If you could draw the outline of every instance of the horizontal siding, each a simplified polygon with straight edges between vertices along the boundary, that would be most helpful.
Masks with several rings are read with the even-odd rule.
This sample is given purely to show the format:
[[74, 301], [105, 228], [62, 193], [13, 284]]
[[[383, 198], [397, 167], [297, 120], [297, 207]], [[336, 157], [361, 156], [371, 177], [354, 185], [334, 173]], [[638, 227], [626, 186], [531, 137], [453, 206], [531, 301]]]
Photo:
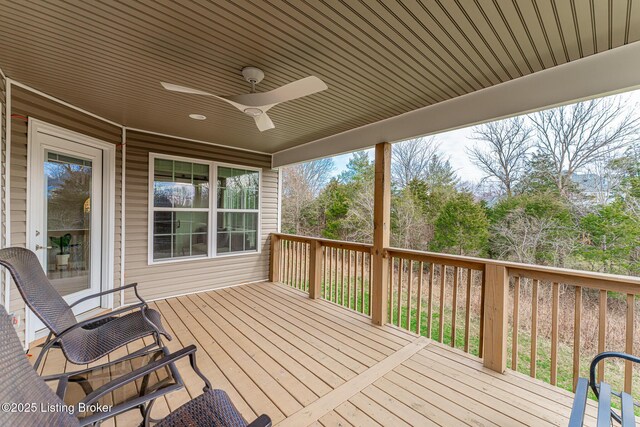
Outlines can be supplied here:
[[[164, 298], [170, 296], [267, 279], [268, 275], [269, 248], [268, 241], [269, 234], [277, 230], [277, 205], [278, 177], [277, 172], [270, 169], [271, 156], [253, 153], [212, 145], [204, 144], [137, 132], [127, 132], [126, 167], [126, 228], [125, 237], [126, 249], [125, 270], [127, 283], [138, 282], [143, 297], [151, 299]], [[261, 209], [261, 254], [243, 255], [148, 265], [148, 192], [149, 152], [194, 158], [262, 168]], [[125, 302], [132, 302], [134, 297], [133, 293], [126, 293]]]
[[[11, 98], [11, 113], [26, 117], [36, 118], [48, 123], [98, 139], [118, 145], [121, 141], [121, 128], [107, 123], [24, 89], [12, 85]], [[28, 125], [23, 119], [15, 118], [12, 122], [11, 131], [10, 214], [11, 246], [26, 246], [27, 232], [26, 228], [27, 210], [27, 163]], [[115, 244], [116, 250], [114, 266], [114, 282], [117, 287], [120, 282], [120, 261], [119, 254], [121, 230], [121, 206], [120, 202], [121, 180], [121, 150], [117, 150], [116, 159], [116, 177]], [[23, 320], [25, 314], [24, 303], [14, 285], [12, 283], [10, 310], [16, 312]], [[19, 330], [20, 336], [24, 340], [24, 320]], [[118, 305], [119, 295], [115, 298]]]

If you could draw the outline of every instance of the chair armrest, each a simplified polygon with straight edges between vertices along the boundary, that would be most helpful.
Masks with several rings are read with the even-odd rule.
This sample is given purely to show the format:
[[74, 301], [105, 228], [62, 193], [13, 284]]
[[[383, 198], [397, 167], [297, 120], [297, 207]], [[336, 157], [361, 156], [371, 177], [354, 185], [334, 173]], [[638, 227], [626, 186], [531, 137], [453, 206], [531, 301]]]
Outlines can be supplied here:
[[94, 317], [85, 320], [77, 323], [67, 329], [63, 331], [55, 337], [54, 341], [58, 340], [71, 331], [91, 324], [98, 321], [117, 315], [130, 311], [137, 308], [144, 307], [146, 308], [147, 304], [145, 303], [137, 303], [135, 304], [126, 306], [116, 310]]
[[586, 410], [587, 397], [589, 386], [588, 380], [585, 378], [578, 378], [574, 400], [568, 425], [568, 427], [582, 427]]
[[194, 354], [197, 349], [195, 345], [191, 345], [161, 358], [116, 379], [98, 388], [89, 394], [80, 402], [88, 405], [93, 403], [103, 396], [121, 387], [172, 363], [186, 356], [193, 358]]
[[619, 352], [608, 351], [606, 352], [602, 352], [595, 356], [590, 365], [589, 383], [594, 394], [598, 397], [599, 393], [596, 380], [595, 375], [596, 368], [599, 363], [605, 359], [610, 358], [618, 358], [633, 362], [634, 363], [640, 363], [640, 357], [635, 356], [627, 353]]
[[[106, 295], [120, 291], [131, 288], [136, 288], [138, 284], [136, 283], [132, 283], [127, 285], [108, 290], [103, 291], [84, 297], [76, 301], [69, 306], [73, 307], [83, 302], [88, 300]], [[136, 290], [136, 296], [137, 294], [137, 289], [133, 289]]]
[[252, 422], [246, 426], [249, 427], [270, 427], [272, 426], [272, 422], [270, 418], [265, 414], [262, 414]]

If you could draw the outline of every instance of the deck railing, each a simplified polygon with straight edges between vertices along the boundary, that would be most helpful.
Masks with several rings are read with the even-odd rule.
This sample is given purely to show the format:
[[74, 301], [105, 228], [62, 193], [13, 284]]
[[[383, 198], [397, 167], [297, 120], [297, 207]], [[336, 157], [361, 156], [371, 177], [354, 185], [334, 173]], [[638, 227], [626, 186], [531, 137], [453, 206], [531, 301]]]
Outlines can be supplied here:
[[[484, 365], [501, 373], [508, 367], [567, 389], [574, 388], [578, 377], [587, 375], [589, 360], [599, 352], [609, 350], [637, 353], [640, 348], [637, 296], [640, 292], [640, 278], [499, 261], [486, 259], [391, 248], [385, 248], [384, 258], [389, 264], [389, 276], [386, 280], [387, 300], [387, 323], [456, 347], [484, 359]], [[371, 245], [273, 233], [271, 278], [308, 292], [312, 298], [323, 298], [364, 314], [371, 315], [373, 249]], [[598, 375], [628, 392], [640, 391], [640, 383], [633, 375], [631, 363], [622, 366], [600, 365]]]
[[271, 270], [272, 280], [281, 282], [298, 289], [309, 292], [314, 298], [322, 298], [358, 312], [370, 315], [371, 275], [371, 245], [322, 239], [316, 239], [299, 236], [279, 234], [272, 236], [273, 261]]

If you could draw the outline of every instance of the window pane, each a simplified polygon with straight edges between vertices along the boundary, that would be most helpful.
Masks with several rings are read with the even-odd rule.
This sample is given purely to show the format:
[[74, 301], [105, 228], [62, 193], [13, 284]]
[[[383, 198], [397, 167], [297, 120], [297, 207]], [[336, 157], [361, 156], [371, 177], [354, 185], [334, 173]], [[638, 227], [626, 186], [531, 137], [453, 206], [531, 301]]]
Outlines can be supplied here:
[[251, 212], [219, 212], [217, 215], [218, 228], [217, 247], [217, 253], [233, 252], [252, 251], [257, 250], [257, 234], [258, 214]]
[[154, 235], [163, 235], [163, 234], [167, 235], [171, 234], [172, 230], [172, 223], [173, 221], [171, 212], [154, 212]]
[[200, 208], [207, 208], [209, 205], [209, 165], [188, 162], [167, 160], [163, 159], [155, 159], [154, 166], [154, 207]]
[[172, 211], [174, 212], [154, 212], [154, 259], [180, 258], [185, 257], [204, 256], [208, 255], [208, 212]]
[[258, 209], [258, 191], [259, 175], [257, 171], [253, 171], [223, 167], [218, 167], [218, 186], [217, 207], [224, 209]]
[[153, 247], [154, 255], [154, 260], [164, 259], [171, 258], [172, 254], [171, 247], [171, 235], [167, 236], [154, 236], [154, 243]]

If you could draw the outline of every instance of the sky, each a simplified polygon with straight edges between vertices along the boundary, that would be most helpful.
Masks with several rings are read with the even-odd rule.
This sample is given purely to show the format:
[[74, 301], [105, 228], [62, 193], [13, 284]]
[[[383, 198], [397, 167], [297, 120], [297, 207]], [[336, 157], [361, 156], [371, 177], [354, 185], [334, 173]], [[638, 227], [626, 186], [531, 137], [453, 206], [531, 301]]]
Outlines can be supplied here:
[[[471, 139], [474, 127], [472, 126], [466, 128], [445, 132], [435, 135], [436, 140], [440, 151], [449, 160], [451, 165], [458, 175], [461, 181], [465, 182], [480, 182], [483, 177], [483, 172], [471, 162], [466, 150], [479, 142]], [[346, 166], [352, 154], [349, 153], [333, 157], [335, 168], [331, 176], [336, 176], [346, 169]], [[627, 105], [635, 108], [640, 102], [640, 90], [636, 90], [621, 95], [628, 98]], [[369, 157], [373, 160], [373, 148], [367, 150]]]

